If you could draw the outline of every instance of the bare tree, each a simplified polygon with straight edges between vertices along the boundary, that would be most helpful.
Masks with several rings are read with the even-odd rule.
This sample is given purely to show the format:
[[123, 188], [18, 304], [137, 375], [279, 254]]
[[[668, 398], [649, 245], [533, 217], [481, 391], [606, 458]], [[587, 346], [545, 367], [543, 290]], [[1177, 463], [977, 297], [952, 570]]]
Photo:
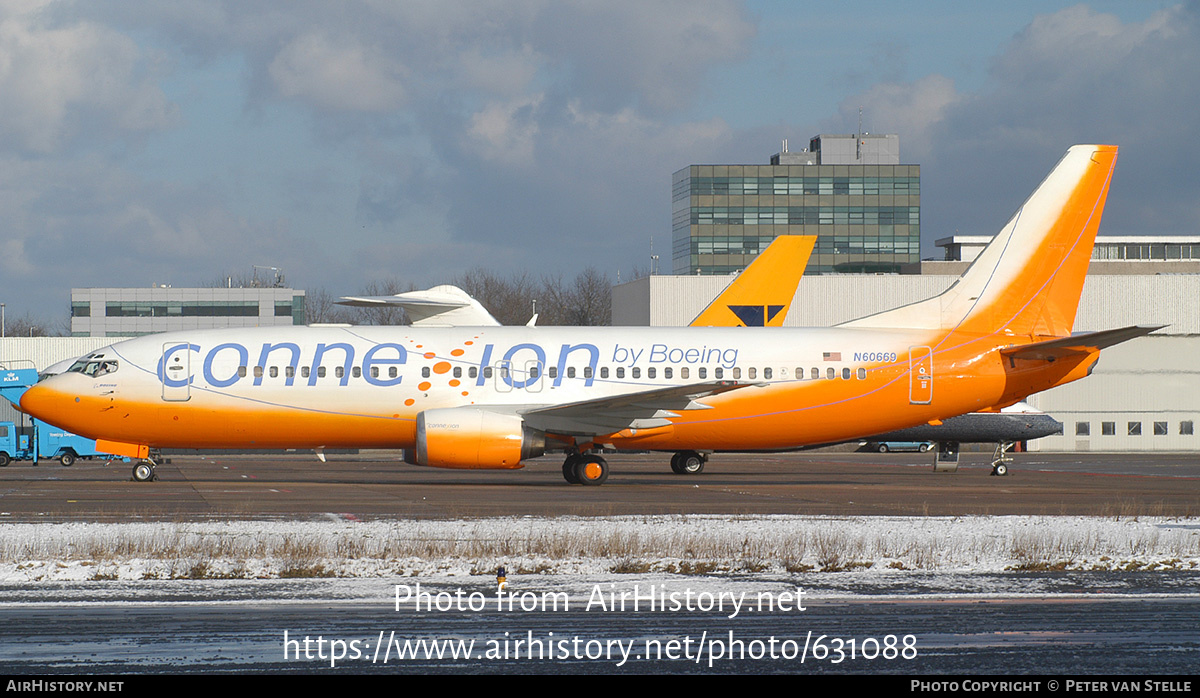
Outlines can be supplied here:
[[[483, 268], [475, 268], [451, 282], [476, 299], [503, 325], [521, 325], [528, 321], [533, 311], [533, 301], [538, 298], [540, 290], [527, 273], [516, 274], [508, 279], [504, 279]], [[542, 313], [542, 304], [539, 299], [538, 313]]]
[[323, 287], [316, 287], [305, 291], [305, 308], [306, 320], [309, 324], [320, 323], [352, 323], [356, 317], [353, 309], [335, 304], [335, 297]]
[[21, 316], [16, 318], [7, 317], [5, 322], [4, 335], [8, 337], [37, 337], [64, 336], [60, 327], [54, 327], [54, 323], [37, 318], [28, 312]]
[[569, 303], [566, 308], [566, 318], [564, 324], [584, 326], [602, 326], [611, 324], [611, 282], [593, 267], [588, 267], [575, 278]]
[[606, 325], [610, 323], [611, 285], [595, 268], [589, 268], [570, 281], [566, 281], [560, 276], [543, 276], [539, 285], [524, 272], [504, 279], [481, 267], [459, 277], [454, 283], [479, 301], [503, 325], [517, 325], [526, 323], [534, 311], [532, 301], [537, 300], [538, 324], [547, 326], [562, 325]]

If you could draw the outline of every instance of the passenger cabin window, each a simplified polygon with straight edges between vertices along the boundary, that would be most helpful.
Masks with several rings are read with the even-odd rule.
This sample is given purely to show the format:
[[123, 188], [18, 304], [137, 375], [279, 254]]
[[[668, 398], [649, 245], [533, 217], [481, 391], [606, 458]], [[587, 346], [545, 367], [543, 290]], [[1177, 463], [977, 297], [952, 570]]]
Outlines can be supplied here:
[[641, 371], [640, 367], [633, 367], [631, 370], [631, 377], [634, 379], [639, 379], [641, 376]]
[[668, 380], [672, 378], [673, 373], [673, 369], [670, 367], [664, 367], [664, 378]]
[[836, 374], [835, 369], [832, 367], [827, 368], [827, 379], [831, 380], [836, 378]]
[[755, 367], [751, 367], [747, 369], [747, 375], [749, 379], [757, 379], [757, 371]]
[[453, 378], [462, 378], [462, 367], [454, 367], [452, 372]]
[[811, 379], [815, 380], [820, 379], [820, 373], [819, 368], [813, 367], [811, 370]]
[[422, 366], [421, 375], [424, 378], [429, 378], [431, 374], [430, 373], [430, 368], [427, 366], [423, 367]]
[[703, 380], [707, 378], [707, 369], [704, 367], [700, 367], [697, 372], [698, 378]]
[[574, 379], [576, 376], [576, 371], [575, 367], [567, 367], [567, 379]]
[[247, 366], [239, 366], [237, 372], [238, 376], [243, 378], [247, 376]]
[[689, 367], [681, 367], [680, 371], [680, 375], [681, 379], [689, 379]]
[[320, 366], [317, 370], [317, 378], [325, 378], [327, 372], [326, 367]]
[[1193, 421], [1189, 420], [1180, 422], [1179, 433], [1181, 435], [1193, 435]]
[[372, 366], [371, 369], [370, 374], [372, 378], [378, 378], [379, 376], [379, 370], [377, 366]]
[[624, 367], [616, 367], [616, 378], [621, 379], [625, 378], [625, 371]]
[[471, 366], [468, 371], [468, 377], [473, 379], [478, 377], [478, 371], [477, 367]]
[[483, 375], [485, 379], [491, 379], [493, 375], [493, 370], [491, 366], [483, 368]]
[[285, 369], [285, 377], [290, 378], [295, 378], [295, 366], [286, 366]]
[[310, 366], [302, 366], [301, 369], [301, 374], [302, 378], [308, 378], [310, 375]]
[[735, 379], [741, 379], [741, 367], [734, 367], [732, 370], [732, 377]]
[[600, 372], [600, 378], [605, 379], [609, 377], [609, 367], [601, 367]]
[[551, 366], [548, 370], [548, 376], [552, 379], [557, 379], [558, 375], [557, 367]]
[[389, 367], [389, 378], [396, 378], [398, 374], [398, 369], [394, 366]]
[[587, 379], [593, 378], [593, 370], [591, 366], [586, 366], [588, 367], [584, 367], [583, 372], [584, 378]]
[[845, 367], [842, 372], [842, 378], [845, 380], [849, 380], [851, 377], [851, 368]]
[[647, 370], [647, 378], [652, 379], [656, 378], [656, 368], [650, 366]]
[[866, 369], [860, 367], [857, 371], [857, 375], [859, 380], [865, 380], [866, 376]]
[[279, 372], [277, 366], [271, 366], [269, 369], [269, 376], [272, 378], [277, 378]]
[[714, 378], [719, 379], [723, 378], [723, 367], [716, 367], [714, 370]]
[[763, 372], [763, 378], [769, 380], [773, 378], [772, 372], [772, 368], [766, 367]]

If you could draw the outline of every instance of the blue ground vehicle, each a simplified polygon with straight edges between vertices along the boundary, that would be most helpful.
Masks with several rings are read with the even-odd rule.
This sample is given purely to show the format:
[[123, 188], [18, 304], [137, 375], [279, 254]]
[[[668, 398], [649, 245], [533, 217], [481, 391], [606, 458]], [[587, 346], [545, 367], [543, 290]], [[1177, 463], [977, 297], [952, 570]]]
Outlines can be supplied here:
[[58, 460], [63, 466], [70, 466], [80, 458], [90, 458], [98, 456], [109, 458], [117, 457], [97, 451], [95, 441], [66, 431], [37, 420], [32, 420], [33, 426], [19, 427], [12, 422], [0, 422], [0, 467], [6, 466], [11, 460], [30, 460], [34, 461], [50, 459]]

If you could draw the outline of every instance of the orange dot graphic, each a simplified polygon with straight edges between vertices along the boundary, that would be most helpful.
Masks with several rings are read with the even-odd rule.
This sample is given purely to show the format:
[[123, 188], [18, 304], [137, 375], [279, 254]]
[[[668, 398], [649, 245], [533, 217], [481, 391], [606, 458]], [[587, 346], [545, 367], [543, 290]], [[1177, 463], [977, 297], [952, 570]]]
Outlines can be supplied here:
[[419, 390], [423, 391], [427, 391], [431, 386], [431, 382], [423, 382], [418, 385]]
[[464, 345], [473, 345], [473, 342], [471, 341], [466, 341], [465, 340]]
[[468, 391], [463, 391], [462, 394], [464, 396], [470, 395]]
[[433, 368], [433, 372], [438, 374], [442, 374], [446, 373], [450, 370], [451, 366], [449, 362], [442, 361], [436, 364]]
[[449, 381], [449, 385], [452, 387], [456, 387], [460, 385], [460, 381], [456, 379], [453, 379]]
[[436, 357], [434, 352], [428, 352], [424, 354], [424, 358], [429, 359]]
[[415, 400], [411, 398], [407, 399], [406, 399], [404, 404], [407, 406], [412, 406], [415, 402]]
[[465, 353], [464, 350], [460, 349], [455, 349], [451, 351], [451, 355], [454, 356], [461, 356]]

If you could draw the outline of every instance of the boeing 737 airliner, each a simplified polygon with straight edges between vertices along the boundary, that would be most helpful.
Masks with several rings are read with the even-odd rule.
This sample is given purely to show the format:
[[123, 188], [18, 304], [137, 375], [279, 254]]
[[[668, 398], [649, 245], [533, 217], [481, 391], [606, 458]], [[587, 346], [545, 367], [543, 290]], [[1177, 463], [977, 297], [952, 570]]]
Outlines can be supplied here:
[[[299, 327], [185, 331], [126, 340], [95, 352], [26, 391], [20, 401], [25, 413], [97, 440], [104, 451], [145, 459], [153, 448], [403, 448], [417, 464], [451, 468], [520, 468], [523, 460], [553, 449], [567, 453], [562, 472], [569, 482], [598, 486], [608, 477], [608, 464], [594, 451], [603, 446], [677, 452], [672, 464], [703, 450], [782, 450], [843, 441], [925, 424], [984, 408], [998, 408], [1089, 374], [1102, 348], [1153, 331], [1137, 327], [1071, 336], [1075, 313], [1116, 159], [1115, 146], [1074, 146], [952, 288], [934, 298], [829, 328], [740, 327], [638, 328], [600, 327]], [[153, 479], [153, 463], [143, 460], [134, 467], [135, 480]]]

